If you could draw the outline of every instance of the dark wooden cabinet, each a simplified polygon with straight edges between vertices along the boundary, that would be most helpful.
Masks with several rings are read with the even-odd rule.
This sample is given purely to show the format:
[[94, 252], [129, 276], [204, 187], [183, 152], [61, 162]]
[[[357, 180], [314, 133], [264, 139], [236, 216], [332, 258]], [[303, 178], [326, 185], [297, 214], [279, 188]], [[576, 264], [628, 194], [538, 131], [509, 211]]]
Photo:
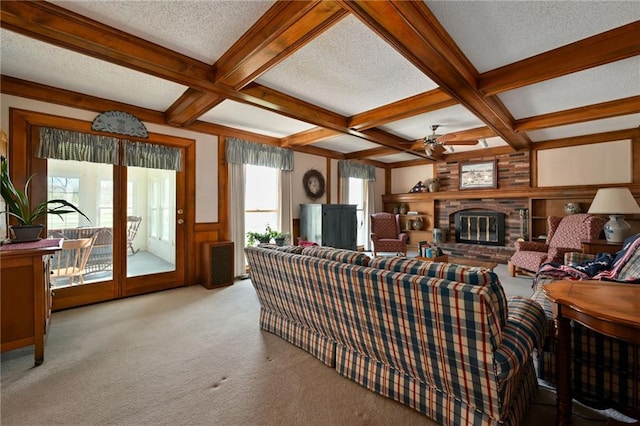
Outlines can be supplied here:
[[27, 346], [34, 345], [35, 365], [40, 365], [44, 359], [44, 339], [48, 325], [51, 309], [50, 270], [49, 266], [51, 256], [55, 251], [60, 250], [58, 239], [58, 245], [50, 247], [42, 247], [11, 250], [9, 247], [0, 251], [0, 289], [1, 311], [1, 351], [3, 352]]
[[356, 205], [342, 204], [300, 204], [300, 235], [303, 240], [314, 242], [322, 246], [355, 250], [357, 249], [357, 222]]

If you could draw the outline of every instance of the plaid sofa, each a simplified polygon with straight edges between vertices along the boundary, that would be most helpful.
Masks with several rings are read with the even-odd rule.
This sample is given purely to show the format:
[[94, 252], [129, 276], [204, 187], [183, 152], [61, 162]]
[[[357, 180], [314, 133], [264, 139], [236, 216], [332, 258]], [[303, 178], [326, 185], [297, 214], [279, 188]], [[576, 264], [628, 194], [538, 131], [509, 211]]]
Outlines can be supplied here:
[[[572, 390], [574, 398], [593, 406], [640, 409], [640, 346], [594, 332], [578, 323], [572, 323]], [[547, 319], [547, 336], [543, 350], [537, 355], [538, 377], [555, 385], [556, 373], [556, 332], [554, 318], [553, 305], [545, 296], [542, 286], [559, 278], [550, 275], [538, 274], [534, 281], [534, 292], [531, 298], [543, 306]], [[596, 256], [575, 252], [565, 254], [564, 265], [580, 265], [586, 260], [593, 260]], [[640, 250], [637, 250], [626, 266], [625, 273], [640, 277]], [[603, 286], [608, 282], [603, 281]]]
[[406, 258], [378, 258], [371, 260], [362, 253], [318, 247], [300, 248], [247, 247], [246, 252], [252, 281], [261, 304], [260, 324], [262, 328], [278, 335], [312, 354], [341, 374], [369, 389], [407, 405], [444, 425], [472, 424], [477, 425], [520, 424], [537, 387], [531, 352], [543, 341], [545, 313], [537, 303], [523, 298], [507, 299], [494, 273], [450, 264], [425, 262]]

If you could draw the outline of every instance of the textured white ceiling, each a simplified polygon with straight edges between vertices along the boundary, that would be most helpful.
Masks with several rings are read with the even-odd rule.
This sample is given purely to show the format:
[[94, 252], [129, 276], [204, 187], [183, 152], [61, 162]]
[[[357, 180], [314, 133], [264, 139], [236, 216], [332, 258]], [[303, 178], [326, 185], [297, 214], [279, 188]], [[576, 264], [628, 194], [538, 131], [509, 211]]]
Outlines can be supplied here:
[[249, 105], [229, 100], [226, 100], [199, 118], [202, 121], [217, 124], [280, 138], [286, 136], [300, 132], [315, 127], [307, 123], [283, 116], [273, 112]]
[[443, 134], [485, 126], [485, 124], [465, 108], [459, 105], [453, 106], [422, 114], [380, 126], [384, 130], [408, 140], [413, 140], [422, 138], [427, 135], [432, 134], [431, 126], [437, 124], [441, 125], [437, 130], [437, 134]]
[[527, 133], [533, 142], [537, 142], [542, 141], [579, 136], [626, 129], [638, 128], [640, 125], [640, 114], [631, 114], [624, 116], [598, 120], [582, 123], [532, 131]]
[[[259, 78], [259, 83], [336, 112], [348, 117], [435, 88], [435, 84], [356, 18], [349, 15]], [[639, 1], [432, 1], [425, 2], [477, 69], [482, 72], [529, 57], [640, 19]], [[202, 0], [150, 1], [57, 0], [53, 3], [188, 56], [212, 64], [273, 5], [273, 1], [228, 1]], [[47, 44], [1, 29], [1, 74], [163, 112], [185, 91], [186, 87]], [[515, 120], [640, 94], [640, 57], [636, 57], [503, 93], [498, 96]], [[226, 101], [199, 118], [204, 121], [276, 137], [285, 137], [315, 126], [242, 103]], [[382, 129], [408, 140], [419, 139], [431, 133], [430, 125], [440, 124], [439, 134], [466, 130], [486, 125], [462, 106], [454, 106], [384, 125]], [[529, 132], [532, 141], [541, 141], [639, 127], [640, 118], [636, 115]], [[380, 146], [348, 135], [320, 142], [313, 145], [347, 154]], [[383, 162], [403, 161], [418, 158], [405, 153], [374, 158]], [[489, 138], [490, 147], [506, 144], [501, 138]], [[456, 152], [481, 149], [476, 146], [455, 146]]]
[[262, 84], [346, 116], [350, 116], [386, 104], [435, 88], [436, 84], [354, 17], [348, 16], [274, 68], [261, 76], [257, 81]]
[[275, 1], [271, 0], [248, 1], [190, 0], [164, 1], [109, 1], [99, 0], [83, 1], [53, 0], [52, 3], [121, 30], [206, 63], [212, 64], [266, 12]]
[[632, 22], [640, 19], [640, 6], [638, 1], [457, 1], [436, 1], [426, 0], [427, 5], [479, 72], [485, 72], [526, 58]]
[[408, 161], [420, 159], [423, 157], [416, 156], [408, 153], [403, 152], [401, 153], [393, 154], [384, 156], [370, 157], [374, 160], [379, 161], [385, 163], [391, 163], [404, 161]]
[[362, 139], [357, 137], [345, 134], [329, 139], [314, 143], [313, 146], [331, 150], [343, 153], [347, 153], [380, 147], [379, 145]]
[[574, 73], [568, 75], [499, 94], [498, 96], [516, 119], [534, 116], [547, 113], [634, 96], [640, 95], [640, 57], [633, 57], [628, 59]]
[[187, 88], [181, 85], [87, 56], [76, 53], [35, 40], [4, 29], [0, 29], [1, 44], [0, 51], [1, 56], [0, 69], [1, 74], [47, 85], [137, 106], [162, 111], [166, 110]]

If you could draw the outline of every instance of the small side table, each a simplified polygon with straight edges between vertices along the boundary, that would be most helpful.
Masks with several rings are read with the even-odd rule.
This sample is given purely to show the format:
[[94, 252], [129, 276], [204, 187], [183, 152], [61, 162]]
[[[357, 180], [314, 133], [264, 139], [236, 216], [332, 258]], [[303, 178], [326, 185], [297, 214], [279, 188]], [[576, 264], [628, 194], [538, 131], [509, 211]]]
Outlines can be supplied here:
[[610, 253], [614, 254], [621, 250], [622, 246], [622, 242], [618, 243], [612, 243], [602, 239], [598, 239], [594, 240], [581, 240], [582, 249], [583, 253], [588, 254], [606, 253]]
[[605, 335], [627, 341], [636, 344], [640, 344], [640, 285], [605, 283], [598, 281], [558, 281], [545, 285], [543, 289], [548, 299], [556, 304], [557, 346], [556, 360], [557, 388], [557, 415], [556, 424], [560, 426], [571, 426], [572, 400], [571, 377], [571, 336], [572, 332], [570, 321], [576, 321], [588, 328]]

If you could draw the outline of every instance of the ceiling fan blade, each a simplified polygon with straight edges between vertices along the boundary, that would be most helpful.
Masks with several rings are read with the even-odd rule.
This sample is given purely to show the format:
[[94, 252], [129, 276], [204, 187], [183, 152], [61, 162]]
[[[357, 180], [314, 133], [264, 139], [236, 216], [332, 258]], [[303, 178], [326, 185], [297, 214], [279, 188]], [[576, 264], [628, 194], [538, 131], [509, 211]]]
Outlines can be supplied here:
[[445, 144], [447, 145], [474, 145], [478, 144], [478, 140], [460, 140], [458, 141], [450, 141]]

